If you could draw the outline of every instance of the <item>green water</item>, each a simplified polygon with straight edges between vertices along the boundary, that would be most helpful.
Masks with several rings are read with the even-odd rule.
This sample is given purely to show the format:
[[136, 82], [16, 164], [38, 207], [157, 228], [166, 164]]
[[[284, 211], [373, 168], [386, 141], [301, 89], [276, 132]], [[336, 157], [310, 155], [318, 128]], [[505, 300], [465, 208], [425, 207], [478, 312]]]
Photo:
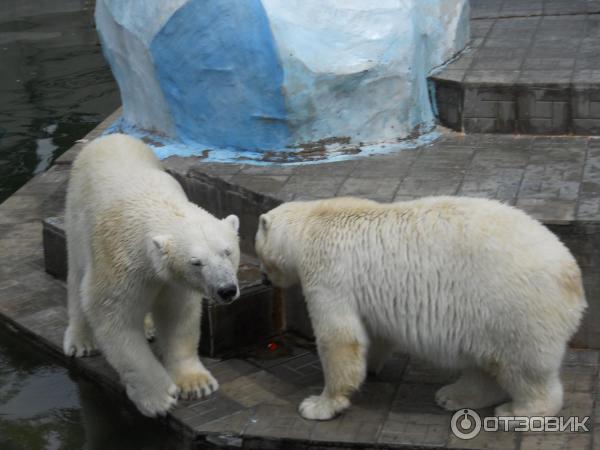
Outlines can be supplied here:
[[93, 21], [94, 1], [54, 0], [0, 0], [0, 201], [5, 199], [35, 174], [47, 169], [57, 157], [93, 128], [119, 105], [119, 95], [111, 74], [102, 56]]
[[[93, 128], [119, 105], [118, 90], [101, 54], [93, 22], [93, 2], [66, 0], [0, 0], [0, 201], [4, 200], [34, 175], [47, 169], [57, 157]], [[0, 331], [0, 450], [46, 450], [181, 449], [190, 446], [176, 439], [173, 432], [117, 403], [103, 391], [84, 379], [76, 378], [42, 351], [28, 345], [5, 331]]]
[[42, 351], [25, 343], [19, 338], [0, 328], [0, 450], [73, 450], [77, 449], [96, 450], [161, 450], [192, 449], [191, 443], [182, 441], [170, 430], [155, 420], [143, 418], [135, 410], [125, 407], [97, 386], [83, 378], [76, 378]]

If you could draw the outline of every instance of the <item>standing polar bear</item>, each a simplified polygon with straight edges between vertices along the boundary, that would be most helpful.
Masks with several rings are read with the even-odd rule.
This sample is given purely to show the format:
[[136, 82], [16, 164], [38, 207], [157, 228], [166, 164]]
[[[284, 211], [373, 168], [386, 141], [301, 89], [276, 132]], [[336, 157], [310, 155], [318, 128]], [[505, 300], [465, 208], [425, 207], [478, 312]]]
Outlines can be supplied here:
[[[203, 295], [221, 303], [231, 302], [239, 296], [237, 273], [239, 263], [238, 218], [232, 215], [221, 221], [189, 201], [177, 181], [165, 172], [150, 148], [137, 139], [117, 134], [98, 139], [84, 148], [73, 164], [66, 202], [66, 228], [68, 255], [68, 298], [69, 324], [64, 337], [64, 352], [71, 356], [84, 356], [99, 348], [121, 377], [129, 397], [143, 414], [150, 416], [165, 414], [175, 403], [177, 395], [187, 398], [207, 395], [218, 389], [218, 383], [201, 363], [197, 353]], [[153, 314], [162, 364], [156, 358], [146, 340], [144, 332], [144, 317], [150, 310]]]
[[562, 408], [563, 392], [559, 371], [567, 342], [577, 329], [586, 305], [579, 267], [567, 248], [546, 228], [519, 210], [494, 201], [467, 198], [433, 197], [407, 202], [380, 204], [372, 201], [348, 198], [284, 204], [261, 216], [256, 239], [256, 251], [270, 280], [282, 288], [301, 282], [314, 330], [325, 376], [325, 388], [321, 395], [308, 397], [300, 405], [300, 414], [307, 419], [328, 420], [349, 406], [349, 395], [360, 386], [368, 369], [378, 372], [393, 349], [402, 350], [447, 368], [462, 370], [458, 381], [442, 388], [436, 394], [437, 403], [445, 409], [480, 408], [499, 404], [494, 413], [504, 416], [536, 416], [555, 415]]

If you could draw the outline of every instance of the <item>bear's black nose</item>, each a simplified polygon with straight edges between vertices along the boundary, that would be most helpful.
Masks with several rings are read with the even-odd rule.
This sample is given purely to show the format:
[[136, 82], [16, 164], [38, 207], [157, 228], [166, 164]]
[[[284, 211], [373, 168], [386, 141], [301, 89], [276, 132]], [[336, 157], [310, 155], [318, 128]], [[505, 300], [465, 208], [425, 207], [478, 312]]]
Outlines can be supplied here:
[[232, 300], [237, 294], [237, 286], [233, 284], [232, 285], [228, 285], [218, 289], [217, 293], [221, 299], [226, 300], [224, 301]]

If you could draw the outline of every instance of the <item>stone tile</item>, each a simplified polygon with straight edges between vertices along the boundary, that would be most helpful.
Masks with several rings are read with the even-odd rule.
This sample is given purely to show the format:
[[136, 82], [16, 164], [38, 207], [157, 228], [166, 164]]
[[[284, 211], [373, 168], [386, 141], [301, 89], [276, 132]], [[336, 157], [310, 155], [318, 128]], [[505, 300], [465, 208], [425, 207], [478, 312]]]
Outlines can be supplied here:
[[522, 71], [518, 79], [518, 82], [524, 84], [532, 84], [537, 85], [546, 83], [547, 84], [566, 84], [570, 83], [573, 73], [573, 69], [563, 70], [558, 70], [556, 69], [551, 71], [547, 70], [539, 70], [527, 69]]
[[344, 443], [361, 444], [365, 445], [372, 444], [379, 436], [381, 425], [378, 421], [373, 422], [366, 420], [350, 420], [345, 417], [341, 417], [336, 420], [316, 423], [311, 435], [311, 441], [315, 442]]
[[447, 384], [453, 381], [457, 374], [450, 371], [440, 369], [428, 363], [420, 361], [414, 358], [411, 358], [407, 366], [402, 379], [404, 383], [417, 383], [439, 385]]
[[207, 366], [213, 375], [219, 382], [221, 384], [232, 382], [237, 379], [257, 372], [261, 369], [246, 361], [237, 359], [230, 359]]
[[339, 176], [327, 176], [299, 175], [297, 174], [292, 176], [281, 190], [274, 195], [283, 201], [296, 200], [305, 200], [334, 197], [346, 178]]
[[[589, 3], [582, 0], [564, 1], [511, 2], [507, 0], [499, 7], [497, 2], [481, 7], [473, 6], [474, 17], [484, 17], [480, 13], [503, 18], [486, 20], [480, 31], [478, 27], [480, 20], [472, 20], [475, 39], [471, 52], [462, 55], [434, 77], [439, 116], [443, 124], [456, 130], [474, 133], [577, 134], [583, 135], [600, 134], [600, 114], [590, 112], [598, 103], [587, 90], [596, 88], [595, 80], [600, 69], [599, 39], [600, 19], [587, 13], [560, 13], [548, 16], [546, 11], [567, 10], [587, 11]], [[451, 92], [443, 85], [448, 83], [447, 77], [454, 85]], [[562, 99], [551, 99], [558, 91], [562, 92]], [[574, 2], [584, 6], [573, 8]]]
[[294, 385], [303, 387], [310, 386], [317, 386], [322, 387], [324, 384], [323, 374], [320, 362], [317, 355], [311, 353], [293, 359], [283, 364], [277, 365], [268, 369], [269, 373], [286, 382]]
[[444, 414], [446, 413], [435, 401], [435, 394], [442, 384], [409, 383], [404, 382], [398, 386], [391, 409], [392, 413]]
[[519, 70], [472, 70], [463, 75], [465, 83], [470, 83], [474, 84], [481, 83], [488, 83], [509, 84], [516, 83], [521, 73]]
[[443, 173], [437, 173], [430, 172], [421, 174], [416, 173], [408, 176], [401, 182], [394, 198], [399, 200], [406, 197], [419, 197], [437, 195], [456, 195], [459, 189], [463, 179], [463, 174]]
[[525, 198], [519, 198], [517, 201], [516, 206], [520, 208], [537, 219], [549, 223], [561, 223], [571, 221], [575, 219], [576, 202], [567, 200], [549, 199]]
[[441, 447], [445, 446], [449, 438], [449, 431], [450, 415], [427, 414], [421, 413], [392, 413], [383, 424], [379, 437], [377, 442], [381, 444], [396, 445], [432, 446]]
[[565, 391], [572, 392], [583, 392], [591, 394], [595, 388], [598, 369], [596, 365], [564, 365], [561, 376]]
[[[310, 349], [301, 347], [292, 347], [291, 340], [282, 339], [281, 345], [285, 346], [281, 352], [271, 353], [260, 351], [260, 353], [256, 352], [251, 353], [245, 360], [262, 369], [268, 370], [277, 366], [286, 366], [290, 364], [294, 366], [298, 365], [302, 366], [316, 362], [318, 363], [318, 357], [314, 351]], [[298, 364], [296, 360], [302, 361]]]
[[292, 165], [272, 164], [259, 166], [257, 165], [247, 165], [242, 168], [240, 173], [243, 175], [272, 175], [277, 176], [288, 175], [292, 175], [295, 171], [298, 166]]
[[361, 178], [378, 178], [383, 177], [390, 178], [394, 177], [400, 179], [408, 174], [412, 165], [420, 155], [420, 150], [403, 150], [391, 156], [387, 156], [383, 158], [371, 157], [359, 161], [350, 174], [350, 178], [356, 177]]
[[590, 391], [584, 392], [579, 392], [565, 391], [564, 405], [559, 414], [564, 417], [570, 417], [575, 416], [580, 417], [591, 416], [593, 411], [594, 402], [594, 398]]
[[584, 198], [580, 199], [577, 211], [577, 218], [580, 220], [593, 220], [595, 221], [600, 220], [600, 197], [595, 196], [592, 198]]
[[520, 450], [552, 450], [575, 449], [589, 449], [592, 443], [592, 433], [528, 433], [522, 437]]
[[216, 177], [232, 175], [238, 174], [245, 166], [241, 164], [208, 163], [198, 163], [190, 165], [186, 175], [192, 177], [204, 177], [208, 175]]
[[534, 71], [547, 71], [552, 73], [558, 71], [568, 71], [572, 73], [576, 61], [575, 57], [567, 58], [553, 58], [531, 57], [526, 59], [523, 65], [523, 69]]
[[36, 339], [40, 341], [45, 345], [59, 349], [62, 348], [62, 342], [64, 334], [68, 321], [68, 316], [66, 306], [56, 306], [36, 311], [28, 315], [24, 315], [18, 319], [20, 326], [36, 336]]
[[245, 188], [259, 193], [270, 194], [280, 191], [290, 177], [286, 175], [251, 175], [239, 174], [235, 176], [235, 182], [236, 184]]
[[[254, 419], [254, 411], [247, 409], [221, 418], [216, 420], [199, 424], [194, 427], [194, 431], [199, 434], [210, 433], [216, 433], [221, 436], [242, 436], [249, 422]], [[175, 415], [178, 411], [177, 409], [173, 414]]]
[[255, 436], [263, 438], [270, 438], [308, 440], [317, 422], [305, 420], [299, 415], [295, 406], [290, 404], [285, 406], [264, 404], [255, 408], [255, 413], [250, 419], [244, 432], [245, 436]]
[[589, 350], [570, 349], [566, 353], [564, 364], [566, 366], [597, 366], [600, 362], [600, 352], [593, 350]]
[[259, 404], [273, 401], [297, 389], [293, 384], [288, 383], [273, 375], [265, 371], [261, 371], [237, 378], [232, 381], [226, 383], [222, 383], [220, 387], [220, 392], [230, 398], [235, 398], [237, 402], [247, 408], [253, 407]]
[[471, 449], [484, 450], [513, 450], [518, 448], [518, 433], [510, 432], [481, 432], [478, 436], [470, 440], [462, 440], [452, 435], [449, 440], [447, 446], [449, 448]]
[[477, 197], [496, 199], [513, 203], [516, 199], [521, 183], [524, 171], [520, 169], [494, 169], [494, 170], [475, 172], [468, 172], [463, 181], [458, 194], [462, 196]]
[[187, 426], [195, 429], [201, 427], [205, 424], [230, 416], [245, 409], [241, 404], [225, 395], [224, 393], [219, 391], [201, 400], [187, 401], [179, 400], [177, 408], [173, 413], [174, 417], [184, 421]]
[[404, 375], [404, 373], [409, 362], [409, 356], [401, 354], [396, 354], [389, 360], [386, 363], [379, 374], [369, 374], [368, 380], [372, 381], [385, 382], [397, 383], [401, 381]]
[[3, 202], [0, 208], [0, 224], [15, 224], [30, 221], [41, 220], [44, 215], [41, 211], [44, 203], [44, 198], [37, 195], [21, 195], [17, 194], [10, 197]]
[[365, 178], [351, 177], [344, 182], [338, 192], [338, 196], [352, 196], [370, 199], [383, 202], [390, 202], [394, 199], [394, 195], [401, 181], [401, 178]]
[[312, 164], [296, 166], [294, 173], [301, 176], [316, 177], [322, 175], [338, 177], [347, 177], [358, 163], [357, 159], [356, 160], [344, 161], [333, 163]]
[[465, 77], [466, 69], [454, 68], [451, 63], [448, 68], [447, 68], [438, 76], [435, 78], [446, 81], [458, 82], [459, 83], [463, 81]]

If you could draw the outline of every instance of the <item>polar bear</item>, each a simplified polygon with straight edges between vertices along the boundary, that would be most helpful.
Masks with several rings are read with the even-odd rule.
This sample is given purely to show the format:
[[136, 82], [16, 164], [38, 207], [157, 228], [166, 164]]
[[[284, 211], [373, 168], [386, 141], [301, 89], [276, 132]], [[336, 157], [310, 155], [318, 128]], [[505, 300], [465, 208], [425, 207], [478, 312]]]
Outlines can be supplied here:
[[393, 350], [401, 350], [446, 368], [461, 370], [461, 378], [437, 391], [436, 400], [444, 409], [481, 408], [500, 404], [494, 413], [504, 416], [553, 416], [562, 408], [563, 392], [559, 371], [567, 343], [578, 327], [586, 305], [579, 266], [567, 248], [545, 227], [521, 211], [498, 202], [483, 199], [448, 197], [433, 197], [387, 205], [355, 198], [339, 198], [319, 201], [286, 203], [261, 216], [256, 237], [256, 249], [266, 275], [274, 285], [285, 288], [300, 282], [307, 303], [325, 376], [325, 387], [321, 395], [307, 397], [298, 409], [305, 419], [328, 420], [350, 406], [349, 397], [364, 380], [367, 369], [378, 371]]
[[[189, 201], [179, 183], [165, 172], [149, 147], [139, 140], [115, 133], [95, 140], [83, 149], [74, 162], [67, 192], [65, 221], [68, 253], [68, 302], [69, 322], [64, 338], [64, 352], [71, 356], [87, 356], [98, 347], [121, 378], [129, 397], [143, 414], [150, 416], [163, 415], [176, 403], [177, 397], [193, 398], [210, 394], [218, 388], [218, 383], [200, 361], [197, 352], [203, 296], [219, 303], [229, 303], [239, 296], [237, 276], [240, 254], [238, 236], [239, 220], [234, 214], [221, 221]], [[151, 350], [144, 333], [144, 318], [150, 310], [153, 315], [161, 363]]]

